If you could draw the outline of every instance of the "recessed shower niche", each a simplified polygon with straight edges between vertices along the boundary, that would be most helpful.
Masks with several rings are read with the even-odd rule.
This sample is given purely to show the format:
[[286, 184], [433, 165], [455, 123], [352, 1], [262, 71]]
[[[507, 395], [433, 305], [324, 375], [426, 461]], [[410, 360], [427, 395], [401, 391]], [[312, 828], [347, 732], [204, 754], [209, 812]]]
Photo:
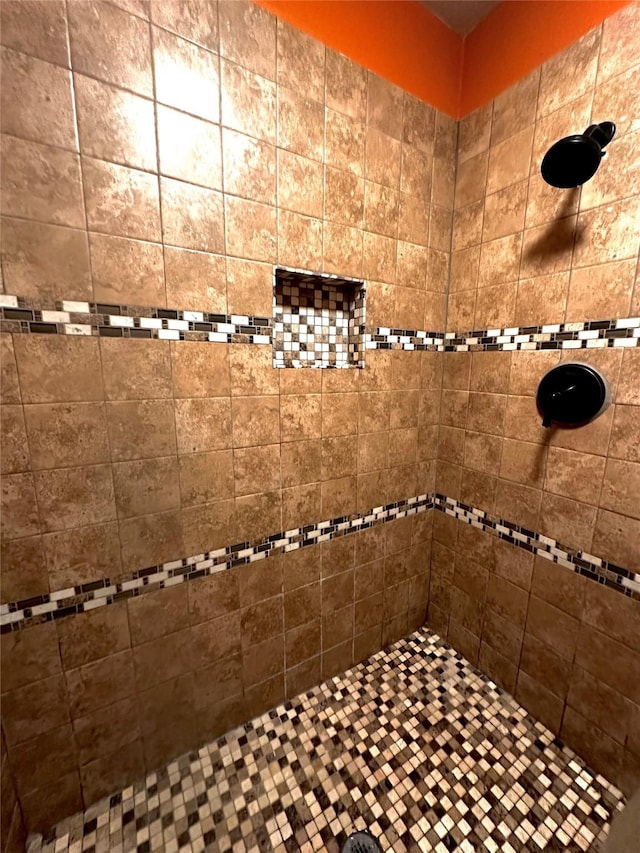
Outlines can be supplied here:
[[273, 359], [274, 367], [313, 368], [364, 368], [365, 342], [365, 282], [358, 280], [279, 267], [274, 270], [274, 316]]

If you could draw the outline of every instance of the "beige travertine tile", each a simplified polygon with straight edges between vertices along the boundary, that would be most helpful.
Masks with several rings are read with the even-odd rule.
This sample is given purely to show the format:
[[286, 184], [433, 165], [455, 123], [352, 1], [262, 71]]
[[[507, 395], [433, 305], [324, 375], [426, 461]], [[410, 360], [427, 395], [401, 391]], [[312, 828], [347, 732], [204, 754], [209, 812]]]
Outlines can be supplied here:
[[640, 523], [635, 519], [624, 516], [617, 513], [599, 509], [597, 517], [593, 537], [593, 550], [604, 558], [622, 566], [638, 571], [640, 567], [640, 558], [638, 554], [637, 544], [640, 533]]
[[217, 2], [204, 2], [197, 0], [187, 3], [167, 3], [162, 0], [154, 0], [151, 4], [151, 20], [157, 25], [189, 39], [213, 51], [218, 51], [218, 25]]
[[298, 486], [282, 490], [282, 525], [284, 529], [292, 529], [315, 523], [314, 519], [322, 518], [321, 487], [319, 483], [312, 483]]
[[598, 502], [605, 466], [605, 459], [601, 457], [553, 447], [549, 448], [545, 490], [560, 495], [593, 504]]
[[222, 162], [220, 128], [209, 122], [158, 104], [157, 109], [158, 133], [158, 145], [161, 174], [213, 189], [222, 189]]
[[178, 459], [174, 457], [162, 457], [153, 459], [118, 463], [113, 465], [114, 492], [118, 517], [120, 519], [168, 511], [180, 507], [180, 487], [178, 479]]
[[640, 92], [637, 85], [639, 70], [637, 65], [627, 70], [605, 80], [599, 79], [595, 90], [593, 102], [593, 117], [601, 116], [607, 114], [615, 115], [616, 132], [618, 136], [640, 129]]
[[508, 139], [494, 146], [490, 149], [487, 179], [487, 192], [491, 193], [528, 178], [531, 163], [533, 140], [533, 124], [520, 131]]
[[156, 97], [159, 102], [211, 121], [218, 122], [220, 118], [219, 106], [220, 77], [218, 56], [204, 49], [153, 26], [152, 33]]
[[358, 395], [355, 393], [335, 394], [325, 394], [322, 400], [322, 436], [356, 435], [358, 425]]
[[69, 51], [66, 21], [66, 9], [63, 0], [46, 0], [46, 2], [34, 2], [29, 5], [13, 0], [13, 2], [4, 2], [0, 8], [1, 38], [2, 43], [22, 52], [56, 64], [69, 67]]
[[600, 504], [603, 508], [636, 518], [640, 518], [640, 464], [614, 459], [608, 459], [606, 466]]
[[425, 288], [427, 283], [429, 256], [429, 250], [423, 246], [398, 240], [397, 247], [397, 284], [421, 290]]
[[631, 462], [640, 462], [640, 406], [616, 405], [614, 409], [614, 418], [612, 427], [608, 452], [609, 456]]
[[631, 297], [635, 278], [636, 258], [623, 261], [572, 270], [568, 297], [566, 318], [568, 322], [582, 320], [624, 317], [629, 316]]
[[27, 403], [37, 403], [89, 401], [105, 399], [101, 377], [98, 338], [67, 338], [62, 336], [20, 335], [15, 337], [14, 346], [22, 394], [22, 402]]
[[[10, 602], [44, 594], [49, 591], [49, 580], [44, 559], [41, 536], [37, 535], [14, 539], [7, 538], [0, 544], [2, 563], [2, 590], [0, 595], [3, 602]], [[32, 513], [32, 507], [20, 502], [17, 506], [18, 513], [12, 517], [20, 523], [24, 523], [25, 517]], [[1, 511], [5, 512], [5, 506], [11, 513], [13, 504], [13, 496], [6, 500], [3, 494]], [[28, 500], [35, 497], [32, 492], [27, 495]], [[35, 523], [33, 530], [37, 530], [37, 519], [34, 515]], [[21, 501], [22, 496], [18, 493], [17, 500]], [[7, 523], [5, 514], [5, 528]]]
[[244, 448], [236, 448], [233, 452], [233, 465], [235, 489], [235, 497], [271, 491], [279, 489], [281, 484], [280, 475], [280, 444], [274, 444]]
[[430, 234], [431, 215], [433, 210], [418, 199], [401, 193], [399, 197], [398, 216], [398, 239], [423, 245], [428, 245]]
[[81, 228], [85, 226], [79, 158], [76, 154], [53, 147], [8, 136], [2, 136], [2, 214]]
[[367, 86], [367, 71], [345, 56], [329, 48], [326, 52], [326, 85], [325, 94], [327, 107], [342, 113], [359, 121], [364, 121], [366, 116]]
[[263, 203], [272, 205], [276, 204], [276, 149], [268, 143], [225, 129], [222, 134], [224, 169], [224, 186], [225, 192]]
[[150, 35], [148, 23], [119, 9], [96, 2], [71, 4], [68, 10], [72, 61], [75, 70], [151, 97], [153, 93]]
[[578, 429], [559, 429], [552, 432], [549, 439], [550, 444], [579, 452], [606, 455], [613, 416], [613, 409], [608, 409], [594, 420]]
[[[403, 123], [403, 132], [402, 141], [418, 148], [425, 153], [431, 153], [434, 147], [434, 136], [440, 128], [436, 128], [436, 109], [411, 94], [404, 92]], [[457, 128], [452, 121], [453, 131], [457, 139]]]
[[115, 518], [115, 505], [113, 483], [110, 465], [96, 465], [77, 468], [65, 468], [36, 472], [34, 479], [43, 531], [49, 532], [111, 521]]
[[233, 454], [229, 449], [224, 451], [179, 455], [181, 503], [184, 507], [228, 499], [234, 497], [234, 473]]
[[478, 201], [484, 197], [486, 189], [486, 181], [488, 162], [488, 150], [464, 161], [459, 165], [456, 177], [455, 196], [455, 208], [461, 208]]
[[638, 251], [637, 224], [640, 218], [640, 195], [632, 198], [580, 213], [578, 220], [578, 228], [581, 238], [577, 241], [573, 251], [573, 265], [577, 267], [590, 266], [635, 257]]
[[0, 473], [5, 474], [24, 472], [31, 468], [29, 456], [23, 411], [21, 405], [9, 406], [3, 405], [0, 409], [0, 423], [2, 439], [2, 456], [0, 460]]
[[[366, 181], [365, 186], [365, 228], [369, 231], [382, 234], [388, 237], [396, 238], [398, 228], [399, 206], [399, 196], [397, 192], [381, 185]], [[420, 235], [424, 241], [423, 245], [426, 245], [427, 232], [425, 229]]]
[[364, 210], [364, 180], [349, 172], [332, 169], [328, 167], [325, 172], [324, 201], [324, 217], [328, 219], [361, 229]]
[[169, 342], [156, 340], [113, 339], [103, 338], [100, 342], [105, 393], [108, 400], [126, 400], [164, 398], [171, 396], [171, 367]]
[[323, 482], [321, 487], [322, 491], [322, 518], [331, 518], [352, 514], [356, 509], [356, 477], [343, 477], [338, 479]]
[[240, 534], [237, 527], [235, 515], [235, 500], [224, 500], [183, 509], [182, 514], [183, 533], [185, 554], [196, 554], [226, 546], [237, 541]]
[[121, 572], [120, 549], [117, 522], [109, 522], [104, 524], [88, 526], [67, 531], [59, 531], [43, 536], [42, 543], [51, 590], [63, 589], [111, 576], [116, 576]]
[[176, 432], [173, 401], [165, 399], [147, 401], [111, 402], [106, 405], [111, 452], [113, 461], [123, 461], [133, 459], [170, 455], [176, 453]]
[[287, 86], [298, 91], [307, 93], [309, 97], [321, 103], [324, 99], [324, 82], [325, 48], [322, 43], [299, 30], [279, 18], [277, 24], [277, 70], [279, 87]]
[[544, 116], [556, 110], [575, 98], [592, 91], [595, 83], [601, 37], [600, 26], [590, 31], [556, 56], [547, 61], [542, 67], [537, 111], [538, 117]]
[[233, 447], [243, 447], [267, 444], [273, 444], [280, 441], [280, 398], [276, 396], [264, 396], [260, 397], [236, 397], [232, 399], [233, 437]]
[[323, 169], [321, 164], [287, 151], [278, 150], [278, 206], [317, 218], [323, 215]]
[[565, 318], [565, 309], [569, 287], [569, 271], [530, 278], [521, 278], [518, 283], [516, 307], [514, 320], [516, 325], [523, 326], [562, 322]]
[[620, 373], [618, 393], [616, 402], [623, 404], [640, 405], [640, 385], [637, 380], [638, 372], [640, 368], [640, 349], [626, 350], [623, 356], [622, 365]]
[[[239, 344], [229, 349], [229, 358], [231, 382], [231, 395], [236, 396], [254, 396], [274, 394], [279, 393], [279, 386], [280, 370], [273, 367], [272, 354], [269, 347]], [[220, 350], [224, 353], [227, 348], [222, 345]]]
[[41, 525], [35, 491], [33, 474], [29, 473], [18, 473], [3, 476], [1, 485], [2, 493], [3, 540], [9, 540], [34, 535], [41, 532]]
[[153, 171], [157, 169], [154, 103], [139, 96], [77, 73], [74, 78], [74, 87], [81, 149], [83, 154], [102, 160], [106, 160], [135, 168]]
[[637, 196], [640, 192], [640, 181], [637, 176], [640, 169], [640, 157], [638, 150], [640, 139], [640, 132], [628, 134], [617, 140], [617, 144], [614, 150], [617, 163], [625, 165], [621, 168], [615, 168], [612, 161], [604, 162], [592, 179], [583, 186], [580, 201], [580, 209], [584, 210], [617, 201], [632, 196]]
[[536, 401], [530, 396], [524, 396], [510, 395], [508, 399], [505, 426], [505, 437], [541, 444], [548, 444], [549, 431], [542, 426], [542, 417], [538, 411]]
[[630, 4], [628, 8], [623, 9], [603, 22], [601, 48], [598, 67], [598, 82], [625, 71], [637, 62], [637, 37], [640, 26], [640, 18], [636, 4]]
[[494, 146], [510, 137], [524, 127], [533, 124], [535, 120], [540, 78], [540, 70], [536, 69], [527, 76], [512, 85], [494, 98], [493, 115], [491, 134], [491, 145]]
[[354, 435], [322, 438], [322, 455], [321, 476], [322, 480], [334, 479], [340, 476], [349, 476], [357, 474], [357, 454], [358, 438]]
[[488, 241], [514, 233], [523, 229], [525, 216], [528, 182], [525, 180], [486, 196], [485, 201], [482, 236], [484, 241]]
[[309, 217], [289, 211], [278, 209], [278, 261], [282, 264], [295, 267], [301, 257], [305, 258], [305, 264], [312, 269], [319, 269], [322, 265], [322, 220]]
[[142, 568], [156, 565], [162, 562], [178, 559], [185, 553], [182, 532], [182, 518], [179, 510], [152, 515], [121, 520], [119, 524], [123, 570], [127, 572]]
[[0, 335], [0, 400], [3, 405], [14, 404], [18, 404], [22, 402], [12, 335]]
[[223, 126], [228, 127], [252, 137], [262, 139], [272, 144], [276, 144], [276, 87], [273, 82], [225, 60], [221, 60], [221, 122]]
[[229, 348], [223, 344], [204, 342], [190, 342], [186, 345], [182, 342], [171, 342], [171, 375], [174, 398], [219, 397], [228, 397], [230, 393]]
[[460, 291], [475, 289], [477, 283], [480, 255], [480, 246], [474, 246], [463, 250], [453, 252], [451, 256], [450, 287], [449, 294]]
[[52, 404], [28, 405], [24, 407], [26, 427], [26, 437], [29, 442], [31, 467], [35, 470], [63, 467], [77, 465], [91, 465], [110, 461], [110, 456], [105, 409], [103, 403], [58, 403]]
[[458, 162], [461, 163], [489, 148], [493, 106], [493, 101], [466, 116], [459, 121], [458, 150]]
[[398, 139], [402, 138], [403, 122], [403, 91], [396, 86], [369, 70], [367, 77], [367, 122], [369, 126], [374, 127], [393, 137]]
[[544, 480], [547, 450], [546, 446], [527, 442], [505, 439], [503, 445], [503, 449], [500, 467], [500, 476], [504, 478], [520, 484], [535, 487], [541, 487]]
[[521, 278], [533, 278], [567, 270], [571, 267], [572, 251], [579, 229], [577, 217], [570, 216], [562, 219], [558, 219], [549, 225], [541, 226], [525, 230], [523, 239], [520, 272]]
[[273, 207], [225, 195], [226, 250], [228, 254], [259, 261], [275, 262], [276, 254], [276, 240], [277, 232], [276, 209]]
[[451, 247], [452, 211], [448, 208], [433, 204], [430, 212], [429, 235], [429, 246], [433, 249], [442, 252], [449, 252]]
[[368, 181], [373, 181], [398, 191], [401, 171], [401, 145], [399, 141], [375, 128], [368, 126], [366, 131], [365, 152], [365, 176]]
[[322, 433], [321, 406], [321, 396], [316, 394], [307, 394], [297, 395], [287, 394], [280, 397], [280, 422], [281, 438], [282, 442], [320, 438]]
[[70, 71], [7, 48], [2, 48], [1, 66], [3, 82], [1, 99], [3, 119], [3, 132], [11, 135], [78, 151], [73, 108]]
[[[227, 314], [227, 285], [225, 277], [225, 258], [222, 256], [164, 246], [164, 261], [167, 302], [168, 306], [188, 310], [196, 310]], [[239, 262], [228, 261], [227, 277]], [[230, 302], [228, 310], [238, 312], [238, 307]], [[235, 288], [231, 291], [235, 298]], [[262, 304], [256, 299], [258, 306]]]
[[[514, 322], [517, 292], [516, 282], [489, 287], [482, 287], [477, 290], [474, 321], [474, 329], [511, 327]], [[480, 275], [488, 275], [486, 268]]]
[[360, 278], [362, 274], [363, 246], [363, 234], [361, 230], [344, 225], [330, 222], [324, 222], [324, 271], [337, 274]]
[[178, 454], [185, 454], [227, 449], [232, 446], [231, 414], [231, 407], [229, 399], [224, 397], [212, 398], [179, 399], [175, 401], [175, 412]]
[[276, 80], [276, 18], [264, 9], [246, 0], [219, 0], [220, 38], [220, 54], [226, 59], [231, 60], [271, 80]]
[[321, 463], [322, 445], [319, 439], [283, 443], [281, 447], [281, 474], [283, 487], [289, 487], [318, 482], [321, 478]]
[[325, 111], [325, 160], [327, 165], [349, 171], [360, 176], [364, 175], [365, 145], [365, 124], [360, 120], [356, 120], [328, 108]]
[[[306, 89], [295, 90], [279, 84], [277, 92], [278, 132], [278, 146], [308, 158], [322, 161], [324, 148], [324, 125], [325, 119], [323, 105], [316, 100], [313, 100]], [[300, 33], [300, 37], [307, 37]]]
[[484, 208], [484, 200], [482, 199], [462, 208], [457, 208], [454, 213], [453, 220], [452, 245], [452, 250], [464, 250], [481, 242], [482, 225]]
[[[88, 225], [90, 229], [109, 234], [153, 241], [160, 241], [160, 211], [158, 182], [155, 176], [136, 170], [94, 159], [83, 158], [82, 165]], [[132, 199], [136, 202], [133, 206]]]
[[502, 435], [505, 428], [505, 418], [507, 414], [507, 404], [508, 400], [507, 395], [470, 393], [467, 426], [470, 430], [496, 435]]
[[95, 301], [109, 304], [157, 306], [166, 306], [163, 248], [161, 244], [91, 233], [90, 239], [91, 266]]
[[12, 293], [33, 298], [70, 298], [88, 301], [91, 297], [91, 281], [86, 233], [79, 230], [16, 219], [6, 218], [2, 219], [2, 247], [5, 288]]
[[192, 185], [162, 177], [160, 184], [161, 188], [162, 212], [162, 228], [164, 241], [174, 245], [214, 253], [223, 253], [225, 245], [224, 228], [223, 199], [222, 194], [210, 189]]

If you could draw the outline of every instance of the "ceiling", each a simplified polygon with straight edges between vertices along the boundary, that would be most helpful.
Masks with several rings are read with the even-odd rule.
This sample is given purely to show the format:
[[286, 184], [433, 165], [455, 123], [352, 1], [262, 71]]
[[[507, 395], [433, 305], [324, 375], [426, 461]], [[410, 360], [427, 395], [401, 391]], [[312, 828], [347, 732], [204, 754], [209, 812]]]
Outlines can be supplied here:
[[489, 13], [501, 0], [422, 0], [423, 5], [427, 8], [450, 28], [463, 37], [469, 34]]

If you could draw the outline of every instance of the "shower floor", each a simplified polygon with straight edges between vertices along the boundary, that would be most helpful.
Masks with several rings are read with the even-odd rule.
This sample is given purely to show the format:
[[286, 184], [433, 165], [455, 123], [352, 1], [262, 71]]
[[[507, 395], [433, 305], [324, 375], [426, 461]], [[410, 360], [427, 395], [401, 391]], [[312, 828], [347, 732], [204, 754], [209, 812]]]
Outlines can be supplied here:
[[350, 832], [366, 828], [379, 840], [383, 851], [502, 851], [601, 851], [611, 815], [622, 806], [622, 795], [519, 706], [436, 635], [423, 629], [365, 662], [265, 714], [195, 752], [185, 755], [130, 787], [61, 822], [49, 838], [31, 837], [27, 851], [118, 853], [157, 851], [338, 851]]

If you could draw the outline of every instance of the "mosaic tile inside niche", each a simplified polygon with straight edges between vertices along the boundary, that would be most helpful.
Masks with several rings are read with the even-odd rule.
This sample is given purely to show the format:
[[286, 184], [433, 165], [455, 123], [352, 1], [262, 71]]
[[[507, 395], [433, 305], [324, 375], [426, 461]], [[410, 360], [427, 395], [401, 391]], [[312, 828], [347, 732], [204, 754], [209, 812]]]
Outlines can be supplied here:
[[362, 281], [277, 267], [274, 273], [274, 367], [364, 368], [365, 338], [365, 306], [366, 286]]
[[351, 831], [369, 829], [386, 853], [472, 851], [603, 851], [610, 820], [623, 806], [622, 793], [583, 761], [514, 700], [429, 629], [423, 628], [347, 671], [231, 731], [214, 742], [177, 759], [121, 791], [60, 822], [46, 838], [32, 836], [27, 853], [67, 853], [120, 851], [125, 853], [263, 850], [287, 853], [295, 851], [337, 853]]

